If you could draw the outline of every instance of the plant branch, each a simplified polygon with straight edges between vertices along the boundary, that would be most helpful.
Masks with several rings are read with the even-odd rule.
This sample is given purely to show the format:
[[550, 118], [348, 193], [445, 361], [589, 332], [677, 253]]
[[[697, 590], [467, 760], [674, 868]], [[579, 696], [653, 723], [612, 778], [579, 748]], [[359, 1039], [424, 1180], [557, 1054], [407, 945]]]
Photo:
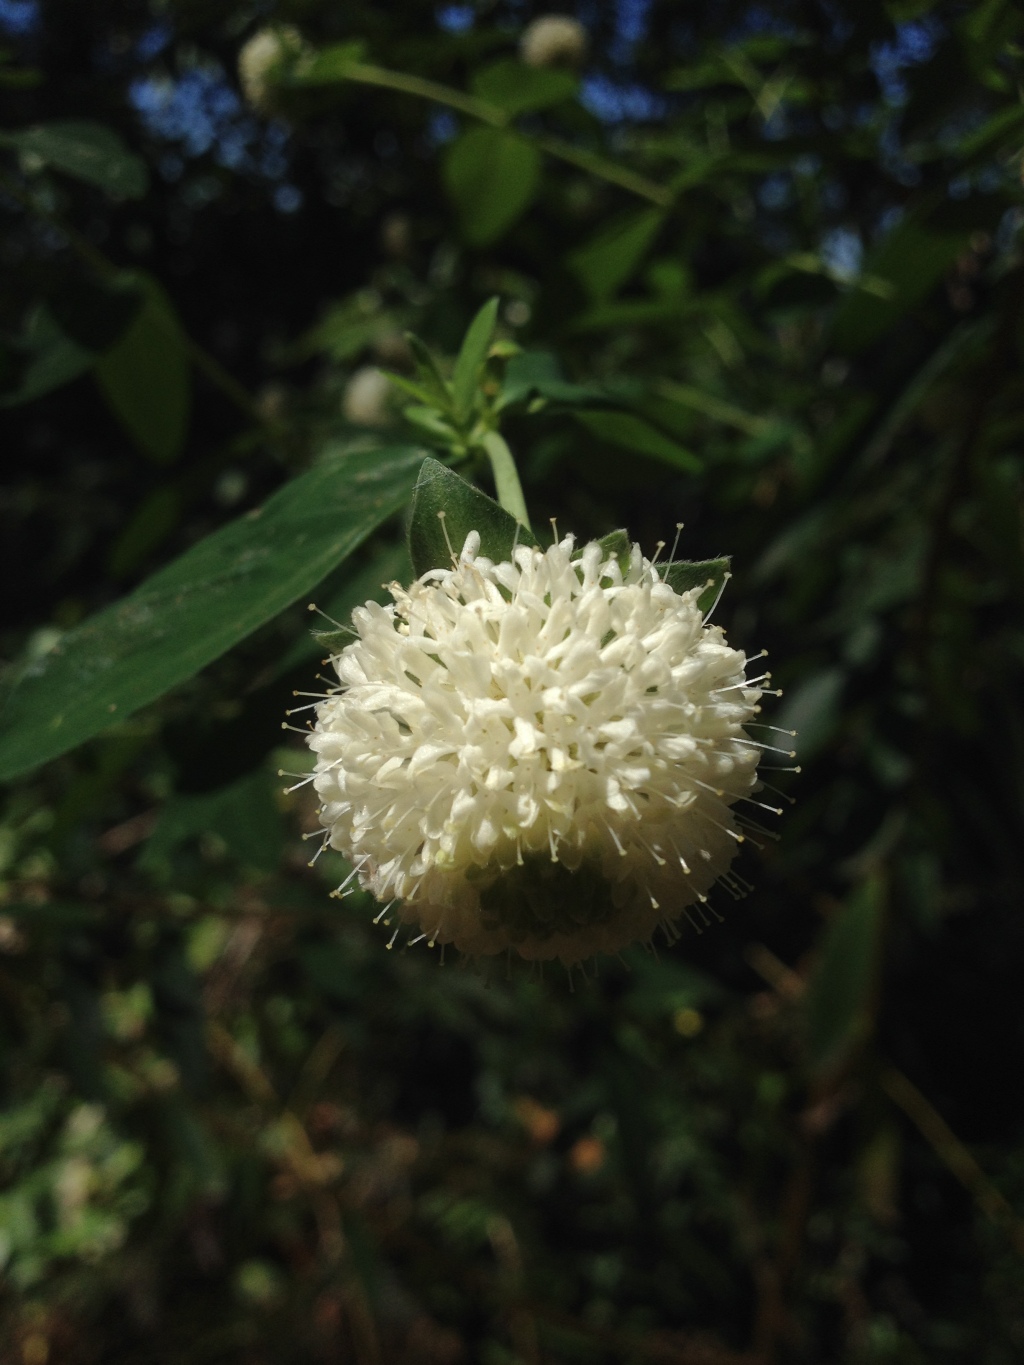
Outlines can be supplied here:
[[[510, 125], [510, 115], [498, 106], [431, 80], [364, 63], [354, 63], [345, 67], [343, 79], [387, 89], [429, 100], [467, 115], [493, 127], [504, 128]], [[557, 137], [541, 135], [533, 139], [537, 146], [547, 154], [661, 207], [668, 207], [674, 198], [671, 191], [626, 168]]]

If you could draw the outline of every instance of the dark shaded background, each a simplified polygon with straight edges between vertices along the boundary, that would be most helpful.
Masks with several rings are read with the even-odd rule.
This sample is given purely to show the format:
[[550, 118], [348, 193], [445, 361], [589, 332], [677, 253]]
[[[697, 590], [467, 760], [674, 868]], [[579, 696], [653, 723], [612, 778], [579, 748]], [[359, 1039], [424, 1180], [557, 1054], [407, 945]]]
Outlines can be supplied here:
[[[536, 525], [550, 515], [582, 537], [625, 525], [649, 552], [683, 520], [686, 556], [733, 555], [734, 579], [719, 611], [734, 644], [768, 653], [783, 696], [768, 720], [799, 731], [800, 775], [774, 778], [798, 799], [741, 869], [757, 890], [702, 935], [574, 984], [386, 951], [368, 904], [327, 900], [341, 865], [307, 867], [299, 833], [316, 825], [310, 801], [279, 796], [283, 709], [315, 671], [316, 649], [283, 676], [277, 664], [309, 625], [300, 603], [155, 705], [9, 787], [0, 832], [0, 1356], [29, 1365], [88, 1362], [689, 1362], [1015, 1362], [1024, 1351], [1024, 1058], [1021, 840], [1024, 799], [1022, 459], [1021, 8], [1011, 3], [580, 4], [591, 45], [578, 96], [519, 120], [525, 139], [559, 136], [676, 192], [641, 248], [622, 247], [651, 204], [608, 180], [547, 156], [535, 194], [484, 242], [448, 170], [472, 121], [423, 98], [349, 83], [278, 89], [256, 109], [238, 91], [237, 52], [267, 22], [293, 23], [310, 46], [363, 39], [367, 61], [463, 90], [494, 60], [511, 58], [535, 5], [470, 5], [0, 0], [2, 132], [73, 117], [114, 129], [149, 171], [142, 197], [122, 200], [0, 144], [0, 536], [3, 657], [10, 676], [76, 624], [311, 464], [329, 440], [410, 439], [395, 408], [360, 427], [349, 381], [365, 366], [408, 367], [407, 327], [449, 357], [481, 302], [500, 293], [503, 335], [555, 356], [569, 379], [617, 383], [666, 444], [698, 455], [699, 472], [559, 403], [508, 420]], [[110, 303], [106, 262], [159, 280], [191, 342], [186, 439], [163, 456], [132, 439], [95, 377], [126, 321]], [[90, 352], [80, 377], [24, 402], [42, 308]], [[386, 527], [317, 594], [341, 596], [352, 573], [394, 561], [397, 525]]]

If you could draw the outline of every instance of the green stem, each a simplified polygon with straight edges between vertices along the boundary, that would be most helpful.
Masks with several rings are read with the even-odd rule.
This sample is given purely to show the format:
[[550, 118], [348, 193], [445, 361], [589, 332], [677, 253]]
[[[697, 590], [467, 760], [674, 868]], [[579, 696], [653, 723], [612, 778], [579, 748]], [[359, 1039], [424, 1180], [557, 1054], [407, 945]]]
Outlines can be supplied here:
[[363, 63], [355, 63], [345, 67], [344, 79], [412, 95], [444, 105], [496, 127], [505, 127], [509, 121], [508, 116], [500, 107], [428, 79]]
[[[491, 126], [502, 128], [509, 126], [510, 115], [498, 106], [430, 80], [363, 63], [354, 63], [345, 67], [341, 78], [417, 96], [456, 110]], [[672, 201], [673, 196], [671, 191], [626, 168], [559, 138], [542, 135], [533, 139], [540, 149], [551, 156], [628, 191], [661, 207], [667, 207]]]
[[486, 434], [481, 443], [489, 458], [500, 505], [528, 530], [532, 530], [523, 493], [513, 455], [508, 445], [498, 432], [492, 431]]

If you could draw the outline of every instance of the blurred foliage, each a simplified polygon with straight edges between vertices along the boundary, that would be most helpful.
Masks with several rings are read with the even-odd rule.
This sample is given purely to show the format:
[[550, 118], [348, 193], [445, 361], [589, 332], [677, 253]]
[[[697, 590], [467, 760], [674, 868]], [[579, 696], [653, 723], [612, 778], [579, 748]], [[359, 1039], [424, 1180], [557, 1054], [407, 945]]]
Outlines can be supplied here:
[[[1021, 1010], [1024, 697], [1022, 12], [1011, 0], [580, 6], [591, 54], [578, 69], [522, 65], [516, 44], [539, 7], [503, 0], [443, 6], [300, 0], [4, 0], [0, 5], [0, 397], [4, 808], [0, 836], [0, 1358], [25, 1365], [314, 1361], [762, 1365], [791, 1362], [1010, 1364], [1024, 1354], [1024, 1017]], [[686, 558], [732, 557], [733, 581], [717, 611], [739, 647], [768, 650], [783, 697], [769, 721], [799, 732], [800, 777], [777, 777], [797, 802], [741, 867], [757, 891], [704, 933], [569, 982], [387, 950], [364, 898], [328, 899], [347, 869], [330, 853], [308, 865], [300, 837], [317, 825], [306, 786], [283, 795], [276, 771], [307, 772], [307, 752], [279, 728], [293, 690], [310, 690], [321, 648], [308, 635], [307, 594], [336, 617], [410, 571], [399, 515], [423, 453], [454, 457], [492, 493], [485, 437], [498, 424], [519, 461], [533, 522], [596, 537], [624, 526], [650, 550], [682, 521]], [[407, 331], [449, 360], [450, 416], [400, 412], [426, 363]], [[240, 86], [238, 54], [259, 30], [278, 25], [276, 58]], [[470, 321], [497, 296], [498, 345], [455, 358]]]

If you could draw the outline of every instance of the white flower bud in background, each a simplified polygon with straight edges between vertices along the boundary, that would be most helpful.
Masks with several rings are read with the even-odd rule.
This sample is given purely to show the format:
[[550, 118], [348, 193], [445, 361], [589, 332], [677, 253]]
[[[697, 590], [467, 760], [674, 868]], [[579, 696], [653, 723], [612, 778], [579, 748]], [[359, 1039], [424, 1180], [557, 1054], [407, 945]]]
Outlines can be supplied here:
[[389, 403], [392, 386], [381, 370], [373, 366], [364, 366], [356, 370], [347, 381], [342, 398], [342, 412], [347, 420], [357, 425], [374, 426], [386, 425], [391, 419]]
[[588, 49], [588, 35], [582, 24], [576, 19], [566, 15], [552, 14], [537, 17], [529, 24], [521, 36], [519, 47], [521, 60], [528, 66], [537, 67], [561, 66], [578, 67], [585, 61]]
[[260, 30], [247, 40], [239, 52], [237, 66], [239, 82], [246, 101], [260, 113], [274, 112], [274, 78], [286, 62], [299, 56], [305, 51], [305, 45], [299, 31], [289, 24]]
[[745, 678], [746, 655], [728, 646], [721, 628], [707, 624], [698, 603], [703, 588], [677, 593], [634, 545], [626, 569], [597, 542], [574, 557], [572, 536], [544, 551], [520, 546], [511, 563], [496, 564], [479, 555], [479, 536], [472, 532], [454, 568], [430, 570], [407, 590], [392, 584], [393, 606], [369, 603], [352, 613], [356, 638], [331, 659], [340, 685], [315, 706], [316, 723], [307, 741], [317, 756], [314, 777], [325, 841], [353, 863], [341, 895], [354, 878], [383, 904], [377, 918], [411, 928], [409, 942], [450, 943], [471, 956], [514, 951], [529, 960], [559, 959], [568, 965], [650, 939], [659, 926], [674, 940], [678, 918], [702, 907], [716, 882], [736, 895], [746, 884], [728, 869], [747, 823], [732, 810], [754, 790], [762, 745], [744, 732], [758, 711], [765, 675]]

